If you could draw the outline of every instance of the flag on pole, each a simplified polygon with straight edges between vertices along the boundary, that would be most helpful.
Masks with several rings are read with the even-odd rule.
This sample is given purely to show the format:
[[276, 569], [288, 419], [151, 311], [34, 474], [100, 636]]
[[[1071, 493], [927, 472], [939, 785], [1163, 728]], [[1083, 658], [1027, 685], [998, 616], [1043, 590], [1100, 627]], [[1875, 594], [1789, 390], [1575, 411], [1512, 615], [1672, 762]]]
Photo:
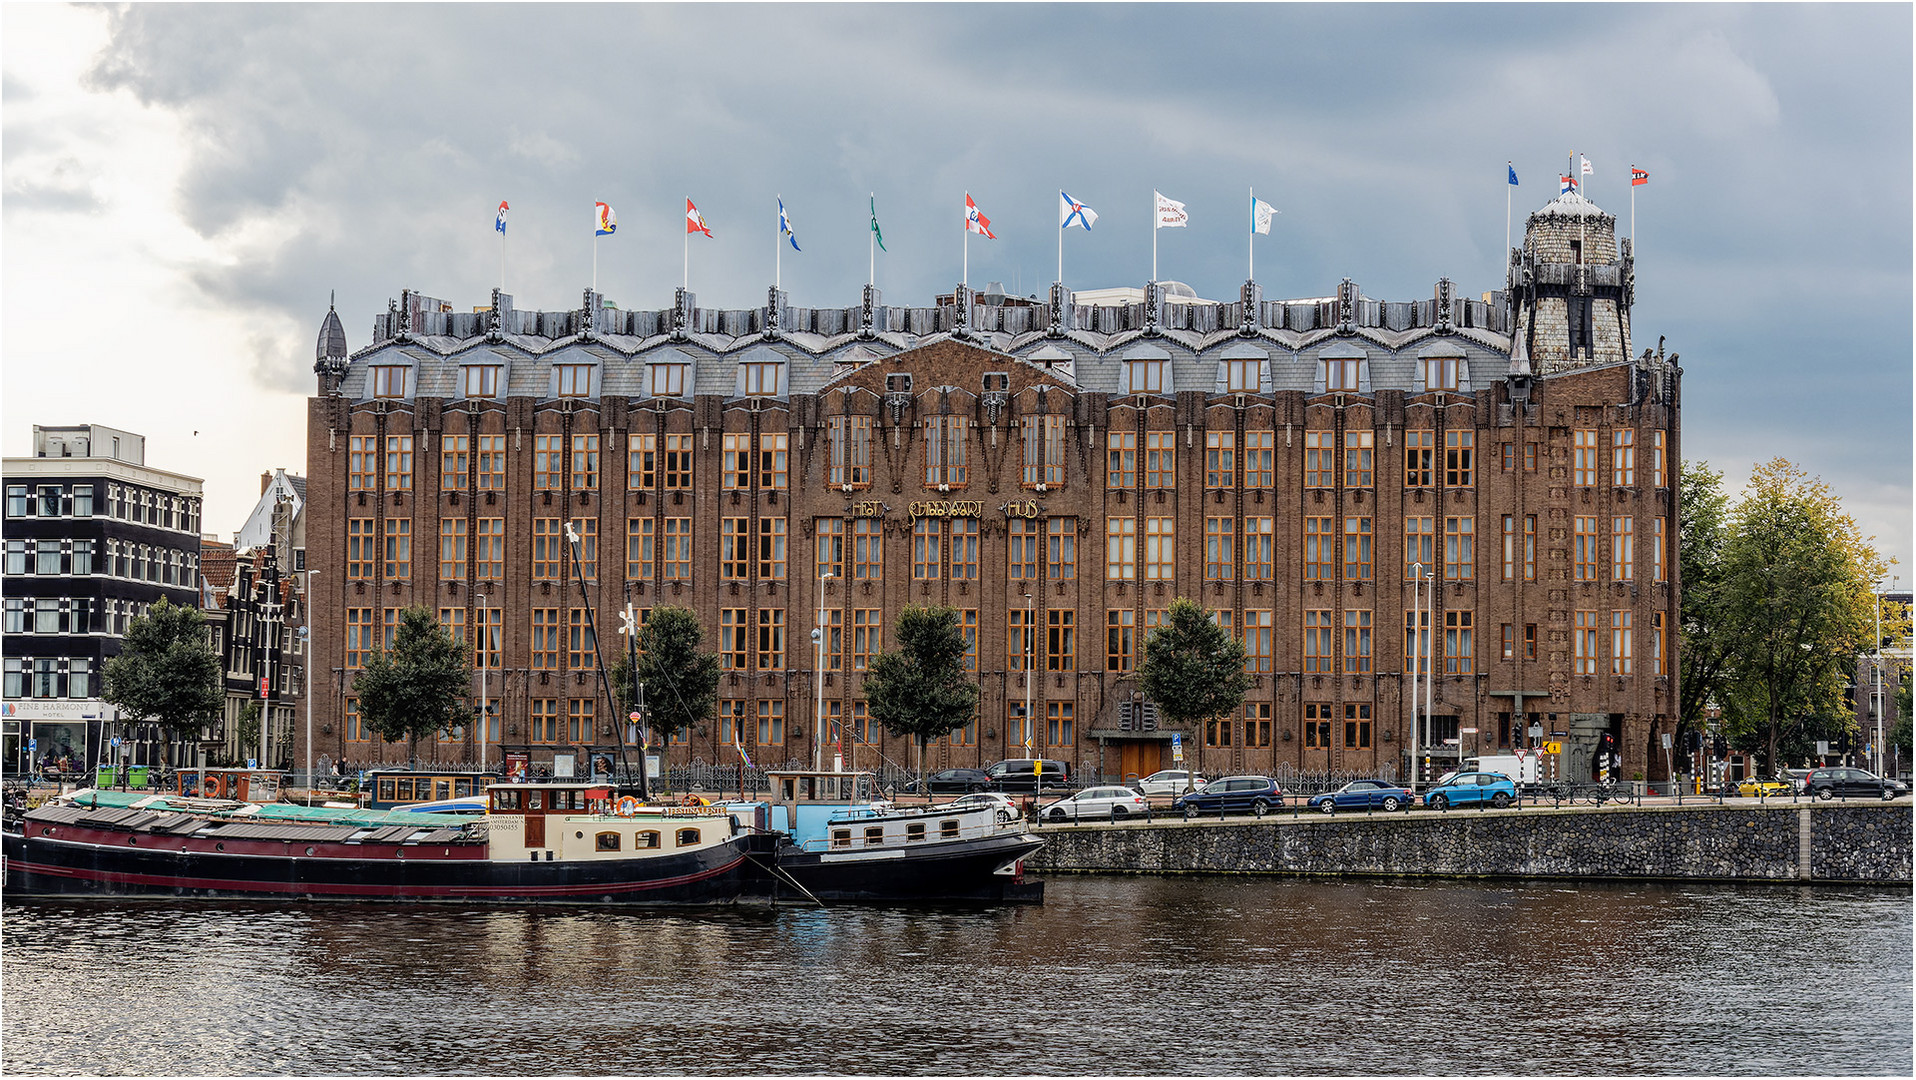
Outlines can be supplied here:
[[870, 229], [880, 250], [886, 250], [879, 224], [876, 218], [875, 205], [875, 196], [870, 196]]
[[1514, 163], [1507, 163], [1508, 171], [1508, 184], [1511, 186], [1519, 186], [1519, 181], [1514, 169]]
[[990, 219], [984, 216], [977, 208], [968, 192], [965, 197], [965, 206], [966, 228], [968, 232], [980, 234], [988, 238], [996, 239], [995, 235], [989, 229]]
[[1156, 209], [1154, 228], [1175, 227], [1186, 227], [1189, 222], [1184, 203], [1169, 199], [1154, 190], [1155, 205]]
[[1098, 217], [1096, 212], [1084, 204], [1073, 199], [1061, 189], [1060, 228], [1068, 228], [1075, 219], [1088, 232]]
[[791, 226], [781, 197], [778, 201], [779, 211], [779, 226], [781, 234], [786, 238], [795, 251], [801, 251], [795, 240], [795, 234]]
[[610, 235], [615, 233], [617, 225], [616, 213], [606, 202], [595, 202], [596, 226], [595, 235]]
[[1258, 234], [1268, 234], [1271, 229], [1273, 216], [1280, 212], [1275, 207], [1253, 196], [1252, 205], [1253, 231]]
[[688, 196], [686, 203], [687, 234], [698, 232], [703, 234], [710, 238], [712, 234], [693, 203]]
[[743, 742], [741, 741], [737, 745], [743, 763], [746, 768], [756, 768]]
[[1577, 186], [1577, 180], [1568, 175], [1560, 175], [1560, 195], [1570, 193], [1576, 190]]
[[503, 235], [507, 229], [507, 217], [509, 208], [507, 201], [502, 200], [498, 208], [495, 221], [495, 230]]
[[1583, 176], [1589, 176], [1593, 174], [1592, 167], [1586, 156], [1579, 154], [1580, 164], [1580, 174]]
[[1631, 166], [1631, 180], [1632, 186], [1641, 186], [1648, 184], [1648, 172]]

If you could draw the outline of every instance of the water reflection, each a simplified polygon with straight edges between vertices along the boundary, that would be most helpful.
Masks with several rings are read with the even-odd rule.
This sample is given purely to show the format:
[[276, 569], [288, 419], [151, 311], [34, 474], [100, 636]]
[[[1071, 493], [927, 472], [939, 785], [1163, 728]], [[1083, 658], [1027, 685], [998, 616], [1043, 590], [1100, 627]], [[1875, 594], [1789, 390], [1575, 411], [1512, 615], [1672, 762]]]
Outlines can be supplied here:
[[1064, 877], [1052, 880], [1042, 909], [651, 912], [166, 903], [9, 905], [4, 912], [4, 1070], [10, 1073], [251, 1074], [1162, 1074], [1412, 1073], [1909, 1074], [1911, 1069], [1911, 904], [1908, 890], [1473, 883]]

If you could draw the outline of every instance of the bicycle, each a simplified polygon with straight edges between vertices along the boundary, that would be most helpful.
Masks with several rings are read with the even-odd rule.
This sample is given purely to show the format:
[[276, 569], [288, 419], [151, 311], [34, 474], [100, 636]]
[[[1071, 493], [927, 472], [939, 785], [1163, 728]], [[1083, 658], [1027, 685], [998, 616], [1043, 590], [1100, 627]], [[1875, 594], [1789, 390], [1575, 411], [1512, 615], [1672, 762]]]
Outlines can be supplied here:
[[1614, 801], [1620, 803], [1627, 803], [1631, 801], [1632, 795], [1629, 789], [1620, 786], [1612, 782], [1599, 784], [1586, 791], [1586, 795], [1592, 804], [1600, 806], [1609, 801]]

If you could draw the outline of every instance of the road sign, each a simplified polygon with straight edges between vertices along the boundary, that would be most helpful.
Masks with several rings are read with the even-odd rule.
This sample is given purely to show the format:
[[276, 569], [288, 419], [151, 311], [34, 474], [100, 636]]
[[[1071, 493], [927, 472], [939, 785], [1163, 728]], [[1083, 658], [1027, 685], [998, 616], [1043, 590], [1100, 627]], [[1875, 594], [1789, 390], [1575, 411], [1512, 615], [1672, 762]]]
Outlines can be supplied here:
[[1175, 762], [1183, 762], [1183, 755], [1181, 739], [1181, 733], [1174, 732], [1172, 738], [1173, 758]]
[[1475, 734], [1479, 733], [1479, 729], [1475, 727], [1460, 727], [1460, 732], [1464, 734]]
[[113, 736], [110, 741], [111, 747], [116, 748], [120, 747], [122, 742], [121, 738], [118, 736]]
[[1543, 752], [1547, 754], [1560, 754], [1562, 751], [1562, 745], [1558, 742], [1546, 742], [1543, 747]]
[[37, 738], [30, 738], [27, 744], [27, 748], [30, 753], [37, 750]]

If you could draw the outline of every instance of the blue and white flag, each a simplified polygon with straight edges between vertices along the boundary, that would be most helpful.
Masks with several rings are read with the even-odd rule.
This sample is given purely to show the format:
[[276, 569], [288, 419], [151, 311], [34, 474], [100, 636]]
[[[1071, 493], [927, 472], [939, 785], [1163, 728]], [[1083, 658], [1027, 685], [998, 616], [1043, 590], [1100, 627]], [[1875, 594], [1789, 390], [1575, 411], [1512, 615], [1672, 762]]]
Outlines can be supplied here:
[[1084, 204], [1073, 199], [1061, 189], [1060, 228], [1067, 228], [1075, 221], [1081, 225], [1084, 230], [1089, 231], [1098, 217], [1097, 213]]
[[1519, 182], [1518, 177], [1514, 170], [1514, 163], [1507, 163], [1508, 171], [1508, 184], [1511, 186], [1518, 186]]
[[502, 200], [497, 211], [495, 223], [495, 230], [502, 234], [506, 232], [507, 226], [508, 205], [507, 201]]
[[781, 197], [778, 201], [779, 211], [779, 226], [781, 234], [786, 238], [795, 251], [801, 251], [795, 240], [795, 234], [791, 226]]

